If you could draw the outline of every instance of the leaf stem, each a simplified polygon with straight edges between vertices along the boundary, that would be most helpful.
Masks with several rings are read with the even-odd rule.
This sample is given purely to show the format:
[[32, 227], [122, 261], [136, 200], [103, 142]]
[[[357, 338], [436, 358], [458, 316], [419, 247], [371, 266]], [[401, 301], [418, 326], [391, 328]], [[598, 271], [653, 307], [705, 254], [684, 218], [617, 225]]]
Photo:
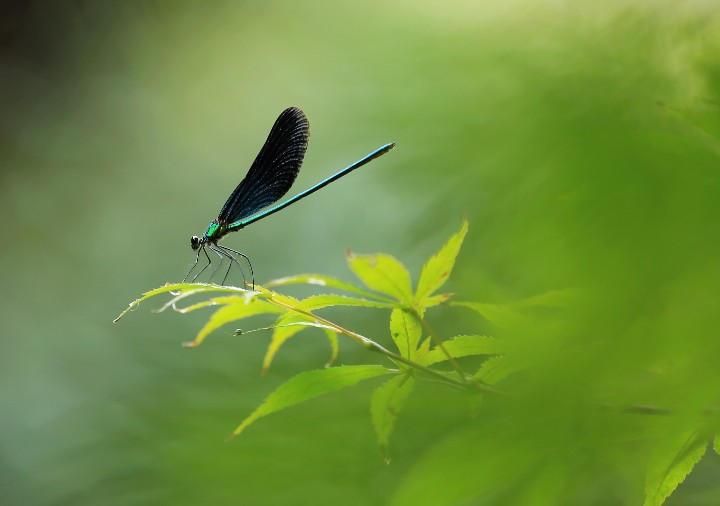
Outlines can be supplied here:
[[387, 349], [370, 339], [357, 333], [353, 332], [310, 312], [296, 307], [276, 299], [271, 296], [267, 301], [284, 308], [314, 319], [354, 339], [365, 348], [371, 351], [383, 354], [395, 362], [399, 362], [454, 386], [466, 390], [474, 390], [491, 394], [502, 394], [504, 393], [488, 385], [467, 380], [464, 376], [460, 381], [401, 356]]
[[467, 376], [455, 358], [448, 352], [439, 336], [435, 333], [426, 320], [416, 309], [411, 309], [418, 320], [419, 320], [426, 331], [438, 348], [440, 348], [449, 361], [453, 366], [464, 381], [467, 381]]

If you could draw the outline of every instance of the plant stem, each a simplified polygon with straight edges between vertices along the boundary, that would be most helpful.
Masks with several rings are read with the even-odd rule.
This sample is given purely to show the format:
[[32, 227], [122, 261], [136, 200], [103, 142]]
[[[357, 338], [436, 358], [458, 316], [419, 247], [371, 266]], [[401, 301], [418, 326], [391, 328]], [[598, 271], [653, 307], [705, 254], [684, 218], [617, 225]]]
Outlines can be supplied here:
[[354, 339], [360, 344], [367, 349], [384, 355], [396, 362], [402, 363], [452, 385], [467, 390], [476, 390], [484, 393], [499, 394], [504, 393], [488, 385], [466, 380], [464, 377], [460, 380], [453, 378], [403, 357], [387, 349], [370, 339], [361, 335], [344, 328], [332, 322], [307, 311], [298, 308], [270, 297], [267, 301], [279, 306], [306, 316], [331, 327], [337, 331]]
[[422, 317], [416, 309], [411, 309], [415, 316], [419, 320], [426, 331], [438, 348], [440, 348], [448, 359], [448, 360], [458, 372], [463, 380], [466, 380], [466, 375], [462, 368], [452, 355], [447, 350], [444, 346], [442, 341], [433, 330], [423, 316]]

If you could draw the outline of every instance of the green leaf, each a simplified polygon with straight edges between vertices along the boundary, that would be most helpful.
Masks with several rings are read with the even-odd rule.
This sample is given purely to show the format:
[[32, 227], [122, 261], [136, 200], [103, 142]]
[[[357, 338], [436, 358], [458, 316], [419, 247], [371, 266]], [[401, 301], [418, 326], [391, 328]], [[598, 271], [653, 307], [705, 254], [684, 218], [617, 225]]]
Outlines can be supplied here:
[[473, 379], [478, 380], [490, 385], [496, 384], [508, 376], [524, 368], [515, 361], [505, 356], [496, 356], [485, 360], [473, 376]]
[[448, 360], [447, 352], [453, 358], [476, 355], [495, 355], [503, 353], [507, 351], [502, 341], [482, 335], [467, 335], [465, 336], [457, 336], [449, 340], [443, 342], [443, 348], [437, 347], [428, 352], [422, 363], [425, 365], [430, 365]]
[[705, 453], [708, 445], [704, 438], [700, 439], [694, 434], [683, 439], [680, 445], [667, 454], [657, 459], [649, 470], [646, 482], [644, 506], [660, 506], [684, 480]]
[[397, 308], [392, 311], [390, 322], [390, 330], [392, 338], [396, 345], [402, 357], [412, 359], [421, 337], [422, 331], [421, 323], [412, 312], [402, 309]]
[[312, 311], [330, 306], [352, 306], [361, 307], [384, 308], [391, 308], [396, 306], [396, 304], [387, 302], [382, 302], [365, 299], [354, 298], [340, 295], [328, 294], [330, 295], [317, 295], [306, 298], [299, 302], [298, 308], [308, 311]]
[[389, 454], [388, 450], [389, 438], [394, 428], [395, 422], [413, 388], [414, 382], [414, 377], [407, 375], [402, 375], [391, 379], [376, 389], [372, 395], [371, 406], [371, 415], [376, 434], [385, 462], [389, 464]]
[[331, 349], [331, 356], [329, 361], [325, 365], [326, 368], [330, 367], [334, 363], [337, 358], [339, 352], [337, 332], [334, 329], [326, 328], [324, 330], [329, 341]]
[[276, 327], [273, 332], [270, 345], [269, 345], [263, 360], [262, 373], [266, 374], [270, 367], [272, 361], [282, 345], [289, 339], [305, 328], [298, 326], [283, 326], [281, 327]]
[[414, 360], [421, 364], [425, 364], [424, 363], [425, 358], [429, 352], [430, 346], [432, 342], [432, 338], [429, 336], [422, 342], [417, 349], [414, 354]]
[[[249, 303], [241, 302], [224, 306], [215, 312], [199, 332], [193, 342], [184, 343], [184, 347], [195, 347], [201, 344], [210, 333], [220, 327], [230, 322], [256, 315], [263, 314], [277, 314], [285, 311], [264, 301], [253, 299]], [[242, 301], [242, 297], [238, 300]]]
[[[316, 324], [321, 325], [316, 318], [292, 310], [288, 310], [288, 311], [281, 315], [275, 322], [273, 326], [274, 327], [284, 326], [290, 324], [294, 325], [303, 322]], [[293, 306], [297, 308], [297, 305]]]
[[270, 344], [263, 361], [263, 374], [267, 373], [273, 359], [283, 344], [297, 333], [310, 327], [319, 327], [327, 330], [327, 326], [319, 323], [301, 314], [295, 313], [284, 313], [276, 322], [276, 326], [274, 326]]
[[298, 299], [288, 295], [281, 294], [277, 292], [272, 291], [258, 285], [255, 285], [257, 291], [261, 292], [261, 294], [269, 300], [275, 301], [281, 304], [292, 306], [298, 305], [299, 301]]
[[251, 424], [260, 418], [321, 395], [352, 386], [364, 380], [379, 376], [393, 373], [394, 371], [375, 365], [365, 365], [363, 366], [347, 366], [330, 368], [305, 372], [294, 376], [269, 395], [262, 404], [235, 429], [230, 437], [236, 437]]
[[[222, 290], [217, 290], [213, 288], [209, 289], [204, 287], [195, 289], [178, 291], [173, 293], [174, 297], [155, 312], [162, 312], [170, 307], [179, 312], [187, 312], [177, 308], [177, 304], [185, 299], [196, 295], [224, 291]], [[230, 302], [223, 302], [214, 305], [224, 305], [228, 303], [241, 302], [249, 303], [252, 298], [265, 298], [265, 295], [255, 291], [244, 291], [239, 293], [234, 289], [230, 289], [232, 295], [228, 295], [211, 299], [212, 300], [224, 299]], [[205, 306], [192, 305], [190, 311], [202, 307], [214, 304], [208, 304]]]
[[455, 260], [458, 254], [468, 230], [468, 222], [463, 220], [460, 230], [451, 236], [447, 243], [434, 255], [430, 259], [423, 267], [415, 295], [415, 303], [419, 306], [424, 306], [427, 298], [442, 286], [448, 278], [454, 266]]
[[421, 307], [426, 308], [433, 307], [444, 303], [452, 297], [452, 294], [444, 293], [446, 294], [440, 294], [428, 297], [423, 300]]
[[[334, 362], [338, 354], [338, 347], [337, 330], [331, 326], [321, 323], [314, 318], [297, 312], [289, 311], [280, 316], [272, 327], [273, 333], [270, 344], [263, 361], [263, 374], [267, 372], [274, 357], [285, 342], [296, 334], [305, 329], [310, 327], [319, 328], [326, 332], [331, 348], [331, 356], [327, 366]], [[301, 307], [300, 303], [295, 307]]]
[[286, 286], [300, 284], [306, 284], [313, 285], [336, 288], [351, 292], [370, 298], [380, 298], [378, 295], [351, 284], [332, 277], [318, 274], [305, 274], [303, 275], [291, 276], [273, 280], [265, 284], [266, 287]]
[[371, 289], [390, 296], [403, 303], [410, 304], [412, 297], [412, 289], [410, 276], [405, 266], [392, 256], [384, 254], [364, 255], [356, 255], [349, 252], [347, 259], [350, 269]]
[[[221, 306], [245, 302], [247, 299], [242, 298], [235, 295], [228, 296], [223, 296], [215, 297], [181, 308], [175, 307], [174, 310], [180, 313], [187, 313], [206, 307]], [[173, 307], [178, 303], [175, 299], [172, 303]], [[165, 306], [157, 311], [159, 312], [164, 310]]]
[[451, 302], [450, 305], [465, 307], [469, 308], [477, 312], [491, 323], [499, 328], [506, 329], [521, 326], [529, 325], [529, 319], [506, 305], [472, 302]]
[[139, 298], [130, 303], [128, 307], [113, 320], [113, 323], [118, 322], [123, 316], [136, 307], [142, 302], [150, 298], [164, 293], [173, 292], [180, 292], [173, 294], [176, 296], [191, 292], [190, 294], [218, 291], [240, 293], [247, 293], [250, 291], [235, 287], [226, 287], [215, 285], [196, 283], [181, 283], [179, 284], [169, 284], [149, 291], [145, 293]]

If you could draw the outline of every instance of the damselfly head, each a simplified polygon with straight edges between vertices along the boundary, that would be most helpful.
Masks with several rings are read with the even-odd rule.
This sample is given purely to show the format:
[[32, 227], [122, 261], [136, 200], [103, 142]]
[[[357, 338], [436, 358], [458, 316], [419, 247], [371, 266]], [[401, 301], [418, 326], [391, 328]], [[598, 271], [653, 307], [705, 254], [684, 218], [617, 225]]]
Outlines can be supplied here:
[[191, 239], [191, 246], [192, 250], [197, 250], [200, 246], [200, 242], [201, 244], [200, 238], [197, 236], [192, 236]]

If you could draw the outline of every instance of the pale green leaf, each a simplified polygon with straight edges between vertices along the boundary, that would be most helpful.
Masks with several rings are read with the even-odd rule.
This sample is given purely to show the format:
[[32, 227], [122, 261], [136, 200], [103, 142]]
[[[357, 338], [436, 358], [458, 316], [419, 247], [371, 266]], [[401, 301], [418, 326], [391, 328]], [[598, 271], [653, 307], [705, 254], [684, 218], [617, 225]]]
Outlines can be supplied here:
[[330, 343], [331, 349], [331, 357], [326, 366], [328, 366], [337, 359], [338, 350], [337, 329], [326, 324], [321, 323], [314, 318], [303, 314], [290, 311], [281, 315], [272, 327], [273, 333], [270, 344], [263, 361], [263, 373], [266, 373], [270, 366], [272, 361], [282, 345], [293, 336], [306, 328], [311, 327], [319, 328], [325, 331]]
[[468, 230], [468, 222], [464, 220], [459, 231], [452, 235], [445, 245], [434, 255], [430, 258], [423, 268], [419, 279], [415, 296], [415, 303], [419, 306], [425, 306], [425, 300], [430, 296], [444, 284], [448, 278], [454, 266], [455, 260], [458, 254]]
[[278, 327], [290, 325], [298, 325], [302, 324], [309, 325], [324, 326], [324, 324], [321, 324], [316, 318], [292, 311], [288, 311], [280, 316], [274, 323], [273, 328]]
[[308, 311], [312, 311], [331, 306], [352, 306], [361, 307], [384, 308], [393, 308], [395, 304], [386, 302], [382, 302], [365, 299], [354, 298], [340, 295], [328, 294], [330, 295], [317, 295], [306, 298], [299, 302], [298, 308]]
[[503, 353], [507, 351], [501, 340], [496, 339], [480, 335], [467, 335], [463, 336], [457, 336], [449, 340], [443, 341], [442, 348], [438, 346], [428, 352], [423, 361], [423, 365], [429, 365], [449, 360], [447, 353], [453, 358], [458, 358], [466, 356], [481, 355], [495, 355]]
[[430, 346], [432, 342], [432, 338], [428, 336], [418, 347], [414, 354], [414, 360], [420, 364], [424, 364], [425, 358], [429, 352]]
[[496, 356], [487, 359], [482, 363], [477, 372], [473, 375], [473, 379], [478, 380], [490, 385], [496, 384], [510, 375], [524, 368], [515, 361], [505, 356]]
[[415, 315], [415, 314], [409, 311], [397, 308], [392, 311], [390, 322], [390, 330], [392, 338], [396, 345], [402, 357], [412, 359], [421, 337], [422, 331], [421, 323]]
[[694, 434], [682, 439], [681, 444], [656, 460], [648, 471], [645, 490], [645, 499], [644, 506], [660, 506], [684, 480], [705, 453], [707, 448], [707, 440], [699, 438]]
[[338, 345], [336, 331], [333, 327], [320, 323], [314, 319], [299, 313], [288, 312], [280, 316], [272, 328], [273, 330], [271, 341], [263, 361], [263, 375], [267, 372], [275, 356], [283, 344], [297, 333], [307, 328], [319, 328], [325, 331], [331, 346], [331, 358], [326, 367], [336, 359], [338, 351]]
[[321, 395], [352, 386], [364, 380], [379, 376], [393, 373], [393, 371], [377, 365], [364, 365], [362, 366], [348, 366], [329, 368], [301, 373], [290, 379], [269, 395], [261, 405], [234, 430], [231, 437], [237, 436], [252, 423], [260, 418]]
[[187, 347], [195, 347], [201, 344], [208, 335], [213, 331], [230, 322], [235, 321], [252, 316], [262, 314], [276, 314], [281, 311], [279, 308], [263, 302], [253, 300], [248, 303], [241, 302], [224, 306], [216, 311], [210, 318], [199, 332], [194, 341], [183, 344]]
[[277, 323], [269, 327], [263, 327], [245, 331], [238, 329], [235, 331], [235, 335], [243, 335], [254, 332], [265, 330], [273, 330], [271, 341], [263, 361], [263, 374], [267, 373], [274, 357], [285, 342], [296, 334], [307, 328], [317, 328], [321, 329], [325, 332], [329, 339], [331, 347], [331, 358], [325, 367], [329, 367], [336, 358], [338, 353], [337, 333], [336, 329], [325, 324], [320, 323], [316, 321], [303, 321], [304, 316], [298, 314], [286, 313], [277, 320], [287, 322], [279, 324]]
[[[231, 288], [227, 290], [216, 290], [213, 284], [210, 288], [202, 287], [189, 290], [184, 290], [172, 293], [175, 297], [154, 312], [162, 312], [171, 307], [179, 312], [188, 312], [177, 308], [177, 304], [185, 299], [200, 294], [204, 294], [216, 292], [225, 292], [229, 291], [235, 295], [222, 296], [231, 303], [243, 301], [247, 303], [254, 298], [265, 298], [265, 296], [259, 292], [255, 291], [237, 291], [241, 289]], [[227, 303], [214, 304], [216, 305], [223, 305]]]
[[325, 365], [325, 367], [330, 367], [334, 363], [337, 358], [339, 352], [338, 339], [337, 332], [333, 329], [326, 327], [324, 330], [328, 339], [331, 349], [331, 356], [329, 361]]
[[327, 287], [336, 288], [355, 293], [365, 297], [377, 299], [378, 295], [351, 284], [332, 277], [318, 274], [306, 274], [286, 277], [273, 280], [265, 284], [266, 287], [286, 286], [300, 284], [306, 284]]
[[308, 327], [306, 327], [299, 325], [284, 325], [274, 328], [270, 344], [266, 352], [263, 362], [262, 370], [264, 375], [268, 371], [273, 359], [283, 344], [289, 339], [299, 332]]
[[[174, 310], [180, 313], [186, 313], [206, 307], [221, 306], [246, 302], [248, 299], [234, 295], [224, 296], [214, 297], [182, 308], [175, 306]], [[282, 311], [278, 308], [275, 308], [276, 311]]]
[[422, 308], [428, 308], [433, 307], [444, 303], [452, 297], [452, 294], [447, 293], [443, 294], [440, 294], [427, 297], [422, 301]]
[[298, 304], [299, 300], [291, 296], [272, 291], [258, 285], [254, 285], [256, 286], [256, 290], [261, 292], [268, 300], [276, 302], [280, 304], [290, 306], [294, 306]]
[[245, 293], [249, 291], [240, 288], [232, 287], [224, 287], [215, 285], [196, 283], [181, 283], [179, 284], [168, 284], [162, 287], [148, 291], [139, 298], [130, 303], [128, 307], [117, 317], [113, 321], [114, 323], [118, 321], [128, 312], [132, 310], [142, 302], [152, 297], [169, 292], [176, 296], [181, 295], [187, 292], [198, 293], [218, 291], [241, 293]]
[[390, 296], [399, 301], [410, 304], [412, 297], [412, 289], [410, 276], [405, 266], [392, 256], [384, 254], [364, 255], [357, 255], [350, 253], [347, 257], [348, 263], [351, 269], [370, 289]]
[[391, 379], [376, 389], [372, 395], [371, 404], [371, 415], [378, 442], [386, 462], [389, 462], [388, 444], [390, 436], [394, 428], [395, 422], [413, 388], [414, 382], [414, 377], [407, 375], [402, 375]]

